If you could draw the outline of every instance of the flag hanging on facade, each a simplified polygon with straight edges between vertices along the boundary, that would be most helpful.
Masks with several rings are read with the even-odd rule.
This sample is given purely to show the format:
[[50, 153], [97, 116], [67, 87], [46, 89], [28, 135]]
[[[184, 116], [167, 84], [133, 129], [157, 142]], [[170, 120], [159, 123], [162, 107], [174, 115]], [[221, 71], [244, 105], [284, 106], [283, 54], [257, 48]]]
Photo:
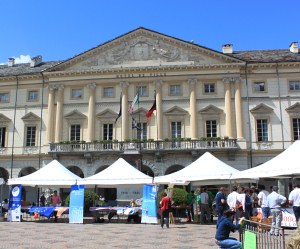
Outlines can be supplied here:
[[156, 109], [156, 97], [154, 101], [154, 102], [151, 108], [147, 111], [146, 115], [147, 119], [147, 122], [149, 122], [153, 113]]
[[139, 89], [136, 95], [133, 100], [128, 109], [128, 112], [132, 112], [134, 107], [136, 103], [139, 103]]
[[119, 113], [115, 121], [115, 125], [117, 121], [121, 116], [122, 114], [122, 93], [121, 91], [120, 98], [120, 108]]

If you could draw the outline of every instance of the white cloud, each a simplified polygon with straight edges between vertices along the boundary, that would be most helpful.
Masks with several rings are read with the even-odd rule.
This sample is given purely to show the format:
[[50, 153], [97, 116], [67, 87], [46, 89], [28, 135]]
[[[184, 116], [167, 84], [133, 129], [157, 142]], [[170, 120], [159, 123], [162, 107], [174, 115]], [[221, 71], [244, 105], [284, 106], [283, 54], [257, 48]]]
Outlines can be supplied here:
[[18, 57], [14, 57], [15, 59], [15, 63], [18, 64], [24, 63], [28, 63], [32, 60], [31, 59], [30, 55], [21, 55]]

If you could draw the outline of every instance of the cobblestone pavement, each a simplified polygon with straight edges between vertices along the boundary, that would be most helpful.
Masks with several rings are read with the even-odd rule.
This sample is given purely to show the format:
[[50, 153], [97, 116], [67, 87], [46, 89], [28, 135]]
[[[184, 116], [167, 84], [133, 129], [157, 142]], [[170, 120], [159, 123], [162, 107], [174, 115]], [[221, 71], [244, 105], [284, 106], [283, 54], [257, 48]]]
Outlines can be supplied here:
[[[0, 248], [11, 249], [41, 249], [80, 248], [84, 249], [101, 248], [118, 248], [122, 249], [133, 248], [143, 248], [147, 249], [160, 248], [160, 249], [167, 248], [189, 249], [196, 248], [205, 249], [218, 247], [214, 243], [215, 225], [203, 225], [183, 223], [184, 224], [171, 224], [169, 229], [166, 228], [162, 229], [159, 225], [143, 224], [105, 223], [72, 224], [66, 223], [40, 222], [0, 222]], [[234, 236], [239, 236], [236, 232]]]

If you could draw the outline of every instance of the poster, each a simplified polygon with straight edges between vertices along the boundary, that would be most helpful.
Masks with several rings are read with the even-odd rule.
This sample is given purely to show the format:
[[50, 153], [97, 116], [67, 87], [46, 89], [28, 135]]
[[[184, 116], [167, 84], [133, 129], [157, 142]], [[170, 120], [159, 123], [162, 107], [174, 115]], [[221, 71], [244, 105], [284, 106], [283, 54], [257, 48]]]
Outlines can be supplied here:
[[243, 248], [246, 249], [256, 249], [256, 234], [248, 231], [245, 231], [244, 246]]
[[143, 190], [142, 212], [142, 218], [141, 222], [144, 223], [148, 223], [157, 224], [158, 220], [157, 219], [157, 209], [156, 205], [157, 195], [157, 189], [156, 185], [149, 184], [145, 184]]
[[69, 223], [83, 223], [84, 202], [84, 185], [72, 185], [71, 188], [70, 198], [69, 213]]
[[9, 200], [8, 211], [8, 218], [7, 216], [8, 221], [21, 221], [21, 205], [22, 189], [22, 185], [12, 185], [11, 188]]

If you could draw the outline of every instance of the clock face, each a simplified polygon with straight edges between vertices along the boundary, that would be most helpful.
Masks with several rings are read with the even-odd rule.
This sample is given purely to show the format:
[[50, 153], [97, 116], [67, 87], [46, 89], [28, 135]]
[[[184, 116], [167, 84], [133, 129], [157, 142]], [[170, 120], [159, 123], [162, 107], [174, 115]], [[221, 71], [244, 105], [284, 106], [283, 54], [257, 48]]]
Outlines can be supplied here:
[[19, 195], [20, 191], [19, 187], [17, 186], [15, 186], [12, 190], [12, 194], [15, 198], [16, 197]]

